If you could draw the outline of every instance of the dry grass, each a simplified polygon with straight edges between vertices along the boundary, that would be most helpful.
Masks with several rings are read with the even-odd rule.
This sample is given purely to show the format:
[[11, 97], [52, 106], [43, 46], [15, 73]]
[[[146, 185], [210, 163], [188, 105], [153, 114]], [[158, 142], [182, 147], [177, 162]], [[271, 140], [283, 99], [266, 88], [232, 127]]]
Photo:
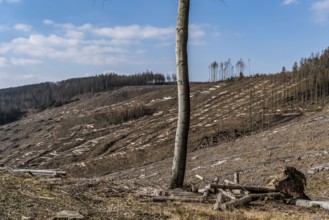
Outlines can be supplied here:
[[20, 219], [24, 216], [33, 219], [48, 219], [54, 216], [58, 212], [64, 210], [78, 211], [88, 219], [166, 219], [189, 220], [225, 220], [229, 219], [236, 220], [278, 220], [289, 219], [293, 220], [314, 219], [329, 219], [327, 211], [313, 208], [311, 209], [305, 209], [272, 202], [267, 203], [263, 202], [259, 202], [242, 209], [238, 209], [234, 211], [214, 211], [211, 204], [171, 203], [150, 203], [140, 202], [134, 194], [124, 193], [116, 196], [110, 192], [111, 187], [111, 183], [104, 180], [78, 179], [50, 179], [33, 177], [28, 174], [20, 175], [19, 176], [6, 173], [0, 173], [0, 219]]

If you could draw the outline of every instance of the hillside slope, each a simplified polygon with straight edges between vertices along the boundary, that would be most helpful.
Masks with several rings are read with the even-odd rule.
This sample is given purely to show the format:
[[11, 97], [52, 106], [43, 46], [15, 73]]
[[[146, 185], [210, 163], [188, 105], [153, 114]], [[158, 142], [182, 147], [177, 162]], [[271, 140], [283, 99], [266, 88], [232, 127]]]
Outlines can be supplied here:
[[[88, 177], [103, 175], [163, 160], [172, 155], [174, 137], [177, 114], [176, 86], [172, 85], [127, 87], [115, 91], [96, 94], [79, 98], [79, 100], [61, 107], [49, 109], [39, 113], [32, 114], [17, 122], [0, 127], [1, 144], [0, 149], [0, 162], [6, 166], [19, 167], [50, 168], [59, 168], [71, 171], [71, 175]], [[282, 100], [281, 95], [289, 86], [275, 80], [270, 76], [263, 76], [210, 84], [191, 84], [191, 102], [192, 108], [189, 147], [190, 152], [200, 149], [226, 143], [230, 143], [240, 137], [256, 133], [297, 117], [310, 110], [319, 108], [319, 106], [292, 103]], [[132, 120], [129, 115], [134, 116]]]
[[[28, 176], [16, 177], [0, 173], [0, 177], [5, 182], [0, 187], [2, 194], [0, 201], [3, 210], [11, 210], [11, 214], [3, 211], [0, 217], [30, 215], [40, 219], [44, 216], [52, 217], [56, 211], [68, 208], [79, 211], [92, 219], [107, 219], [107, 215], [120, 217], [128, 215], [132, 218], [163, 219], [189, 216], [196, 219], [223, 218], [261, 219], [275, 216], [279, 219], [311, 219], [320, 215], [323, 219], [329, 219], [326, 211], [305, 210], [276, 204], [269, 214], [268, 207], [263, 207], [242, 213], [218, 213], [211, 210], [211, 206], [199, 205], [195, 206], [181, 205], [149, 205], [138, 203], [131, 197], [115, 198], [116, 193], [121, 190], [134, 189], [144, 189], [150, 187], [167, 187], [171, 169], [172, 157], [177, 110], [176, 89], [175, 85], [164, 85], [160, 86], [125, 87], [115, 91], [77, 97], [76, 101], [63, 106], [31, 114], [19, 121], [0, 127], [0, 163], [4, 166], [26, 168], [59, 168], [68, 172], [68, 179], [35, 179]], [[329, 107], [324, 99], [320, 104], [309, 102], [297, 102], [292, 99], [287, 99], [286, 94], [296, 86], [273, 76], [261, 76], [217, 83], [191, 84], [192, 109], [186, 182], [198, 183], [197, 174], [210, 178], [231, 179], [234, 172], [239, 171], [241, 175], [241, 182], [245, 184], [264, 185], [285, 166], [293, 166], [307, 174], [307, 194], [313, 199], [328, 200], [329, 168]], [[48, 190], [53, 184], [55, 189]]]

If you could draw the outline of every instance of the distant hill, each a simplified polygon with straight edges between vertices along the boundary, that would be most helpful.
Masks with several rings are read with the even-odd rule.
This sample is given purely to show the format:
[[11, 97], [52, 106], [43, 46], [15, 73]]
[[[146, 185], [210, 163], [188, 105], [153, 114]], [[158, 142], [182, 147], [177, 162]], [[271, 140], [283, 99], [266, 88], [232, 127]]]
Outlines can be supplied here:
[[79, 95], [108, 91], [126, 86], [130, 86], [145, 85], [155, 83], [160, 83], [165, 82], [165, 78], [163, 74], [155, 73], [148, 71], [142, 73], [131, 75], [120, 75], [113, 73], [103, 74], [95, 76], [70, 79], [55, 83], [49, 82], [4, 89], [0, 89], [0, 124], [5, 124], [17, 120], [31, 110], [43, 110], [50, 107], [57, 107], [70, 102], [74, 101], [72, 98]]

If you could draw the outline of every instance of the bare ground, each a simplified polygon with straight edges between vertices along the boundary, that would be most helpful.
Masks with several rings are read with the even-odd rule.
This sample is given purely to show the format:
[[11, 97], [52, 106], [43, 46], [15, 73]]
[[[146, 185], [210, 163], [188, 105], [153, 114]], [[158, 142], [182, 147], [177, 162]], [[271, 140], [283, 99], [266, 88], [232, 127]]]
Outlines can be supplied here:
[[[147, 87], [129, 87], [114, 91], [82, 97], [77, 101], [64, 106], [29, 115], [20, 121], [0, 127], [0, 162], [5, 166], [27, 168], [56, 168], [68, 171], [68, 178], [37, 178], [26, 174], [17, 176], [7, 173], [0, 173], [0, 219], [20, 219], [24, 216], [33, 219], [45, 219], [53, 217], [58, 211], [65, 210], [78, 211], [88, 219], [329, 219], [329, 212], [318, 209], [304, 209], [283, 204], [259, 202], [233, 212], [224, 212], [212, 211], [212, 204], [194, 204], [172, 203], [159, 204], [139, 202], [136, 195], [141, 192], [150, 191], [154, 188], [166, 188], [170, 176], [176, 117], [176, 91], [174, 86], [151, 86]], [[263, 186], [285, 166], [294, 166], [307, 175], [307, 194], [314, 200], [329, 200], [329, 165], [328, 161], [329, 153], [329, 109], [327, 105], [311, 106], [318, 111], [303, 111], [302, 115], [287, 121], [275, 123], [241, 137], [228, 135], [212, 143], [201, 145], [203, 138], [207, 137], [212, 139], [217, 132], [224, 129], [227, 124], [233, 124], [240, 120], [249, 112], [250, 102], [247, 97], [252, 89], [261, 88], [273, 88], [269, 78], [257, 78], [252, 80], [246, 79], [236, 83], [200, 84], [191, 85], [192, 112], [186, 182], [201, 183], [194, 177], [197, 173], [210, 179], [218, 177], [222, 180], [232, 178], [232, 174], [238, 170], [241, 174], [241, 183]], [[154, 114], [113, 126], [108, 123], [107, 113], [116, 110], [125, 109], [138, 105], [148, 106]], [[282, 110], [282, 106], [276, 106], [276, 110]]]

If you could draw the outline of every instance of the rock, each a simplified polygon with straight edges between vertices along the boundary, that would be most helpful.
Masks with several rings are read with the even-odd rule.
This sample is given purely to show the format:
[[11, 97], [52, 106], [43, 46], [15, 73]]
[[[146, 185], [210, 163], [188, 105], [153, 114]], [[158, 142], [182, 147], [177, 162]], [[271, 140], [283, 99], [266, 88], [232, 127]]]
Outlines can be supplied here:
[[79, 212], [75, 211], [72, 211], [64, 210], [59, 212], [58, 212], [53, 219], [54, 220], [81, 220], [85, 219], [83, 215], [82, 216]]

